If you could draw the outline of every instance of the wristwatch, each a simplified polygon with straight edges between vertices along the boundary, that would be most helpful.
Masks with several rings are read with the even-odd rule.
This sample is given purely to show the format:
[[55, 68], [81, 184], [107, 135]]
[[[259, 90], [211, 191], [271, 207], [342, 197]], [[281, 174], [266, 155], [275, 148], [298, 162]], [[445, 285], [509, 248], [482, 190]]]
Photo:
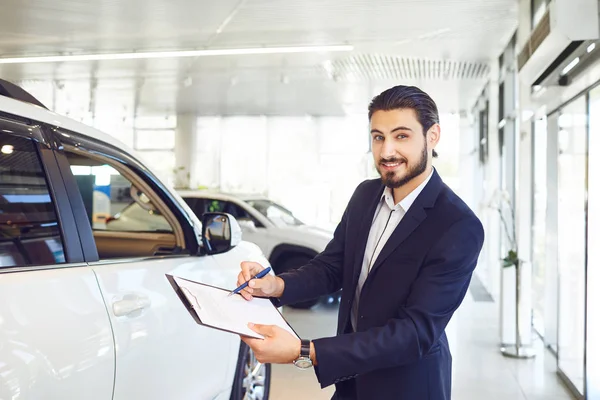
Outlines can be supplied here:
[[307, 369], [313, 366], [312, 361], [310, 358], [310, 340], [302, 339], [301, 344], [300, 354], [298, 358], [293, 361], [295, 366], [300, 369]]

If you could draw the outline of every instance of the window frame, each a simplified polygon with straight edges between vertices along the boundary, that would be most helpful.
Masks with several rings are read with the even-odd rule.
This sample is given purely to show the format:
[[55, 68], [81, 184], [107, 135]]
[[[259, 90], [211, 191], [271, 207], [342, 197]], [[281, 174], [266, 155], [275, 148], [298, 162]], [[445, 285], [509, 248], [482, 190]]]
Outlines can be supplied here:
[[37, 152], [42, 170], [45, 175], [48, 191], [53, 203], [66, 262], [59, 264], [28, 265], [0, 268], [0, 273], [30, 270], [63, 268], [74, 266], [68, 264], [80, 264], [84, 262], [84, 257], [80, 240], [69, 198], [55, 157], [53, 143], [46, 135], [40, 124], [7, 114], [0, 113], [0, 130], [12, 131], [11, 133], [3, 132], [2, 134], [23, 138], [31, 140]]
[[[180, 204], [168, 189], [138, 160], [126, 152], [110, 144], [86, 135], [66, 129], [54, 127], [46, 127], [47, 132], [57, 144], [56, 158], [66, 187], [73, 204], [76, 224], [82, 237], [82, 244], [84, 257], [87, 262], [118, 263], [176, 257], [201, 255], [206, 253], [199, 239], [200, 230], [192, 218]], [[80, 148], [90, 154], [90, 158], [99, 157], [113, 160], [148, 185], [152, 190], [173, 214], [182, 232], [186, 247], [190, 253], [147, 257], [149, 256], [134, 257], [129, 259], [118, 258], [114, 259], [100, 259], [98, 253], [93, 233], [82, 198], [65, 151], [65, 146], [71, 146]]]

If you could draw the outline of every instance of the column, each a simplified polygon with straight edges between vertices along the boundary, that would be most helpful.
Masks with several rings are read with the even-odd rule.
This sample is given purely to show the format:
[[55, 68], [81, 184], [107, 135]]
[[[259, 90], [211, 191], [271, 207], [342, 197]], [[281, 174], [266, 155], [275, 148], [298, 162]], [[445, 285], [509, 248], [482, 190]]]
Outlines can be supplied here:
[[500, 255], [499, 248], [500, 236], [500, 222], [498, 212], [488, 207], [493, 199], [495, 191], [500, 187], [500, 170], [499, 135], [498, 125], [499, 117], [499, 63], [497, 59], [491, 62], [490, 80], [487, 97], [489, 101], [488, 136], [488, 158], [483, 173], [482, 209], [486, 210], [484, 220], [485, 218], [486, 246], [485, 244], [486, 263], [488, 264], [489, 276], [488, 290], [499, 305], [500, 293], [500, 278], [501, 268], [499, 263]]
[[197, 116], [189, 114], [181, 114], [177, 116], [177, 123], [175, 133], [175, 147], [174, 151], [175, 155], [174, 184], [175, 188], [190, 188], [191, 178], [191, 174], [194, 169], [197, 129]]
[[192, 173], [190, 179], [193, 188], [201, 188], [220, 189], [221, 185], [222, 150], [224, 133], [222, 129], [223, 125], [221, 117], [199, 117], [196, 121], [196, 130], [197, 134]]

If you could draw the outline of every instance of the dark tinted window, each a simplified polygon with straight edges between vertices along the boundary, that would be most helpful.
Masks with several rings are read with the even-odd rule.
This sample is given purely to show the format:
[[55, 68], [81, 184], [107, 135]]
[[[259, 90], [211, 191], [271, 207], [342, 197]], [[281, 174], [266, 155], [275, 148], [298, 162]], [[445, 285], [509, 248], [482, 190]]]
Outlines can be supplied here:
[[257, 227], [262, 227], [261, 223], [250, 215], [245, 209], [232, 202], [207, 198], [197, 198], [187, 197], [184, 199], [199, 219], [205, 212], [218, 212], [227, 213], [233, 215], [238, 221], [246, 219], [248, 220], [252, 220]]
[[[203, 208], [203, 200], [198, 198], [190, 197], [183, 197], [183, 199], [193, 212], [199, 217], [201, 217]], [[200, 211], [198, 214], [198, 210]]]
[[251, 216], [241, 207], [231, 202], [227, 201], [220, 200], [206, 199], [206, 208], [205, 212], [220, 212], [227, 213], [233, 215], [236, 219], [240, 219], [244, 218], [247, 219], [251, 219]]
[[66, 262], [56, 214], [45, 176], [35, 144], [32, 140], [6, 134], [0, 132], [0, 267], [35, 265], [48, 265]]

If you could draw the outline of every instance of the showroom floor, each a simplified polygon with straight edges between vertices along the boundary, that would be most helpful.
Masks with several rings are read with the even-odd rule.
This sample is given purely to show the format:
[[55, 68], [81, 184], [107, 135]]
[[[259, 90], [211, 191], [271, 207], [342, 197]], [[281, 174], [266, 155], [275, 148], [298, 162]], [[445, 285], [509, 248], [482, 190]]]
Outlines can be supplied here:
[[[567, 400], [571, 398], [554, 371], [556, 362], [552, 355], [538, 345], [538, 356], [531, 360], [518, 360], [503, 358], [498, 349], [498, 321], [495, 304], [491, 302], [475, 302], [469, 294], [463, 304], [448, 326], [447, 331], [453, 355], [454, 364], [453, 375], [453, 400]], [[312, 370], [301, 371], [290, 365], [275, 365], [273, 371], [270, 400], [291, 400], [302, 399], [321, 400], [330, 399], [334, 391], [333, 387], [321, 389]], [[308, 311], [285, 308], [283, 312], [286, 318], [301, 337], [311, 338], [334, 335], [336, 327], [337, 308], [333, 306], [319, 305]]]

